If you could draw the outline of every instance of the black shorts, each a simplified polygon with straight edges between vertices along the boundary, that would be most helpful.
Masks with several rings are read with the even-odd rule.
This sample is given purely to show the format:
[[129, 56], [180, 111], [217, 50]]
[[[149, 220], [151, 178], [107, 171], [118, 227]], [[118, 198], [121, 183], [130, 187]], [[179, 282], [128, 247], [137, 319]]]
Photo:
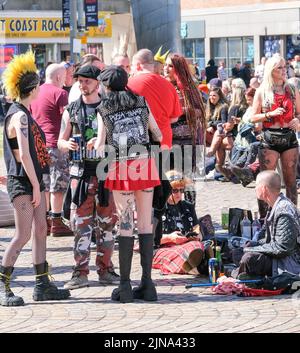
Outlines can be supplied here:
[[298, 148], [299, 145], [295, 131], [288, 128], [282, 128], [278, 129], [266, 129], [263, 131], [263, 135], [262, 148], [273, 150], [281, 154], [282, 153], [290, 149], [294, 148]]
[[[7, 189], [9, 197], [11, 202], [13, 202], [14, 198], [18, 196], [25, 195], [33, 195], [33, 190], [32, 185], [28, 177], [12, 176], [8, 176], [7, 179]], [[40, 181], [40, 192], [44, 191], [45, 187], [43, 181]]]

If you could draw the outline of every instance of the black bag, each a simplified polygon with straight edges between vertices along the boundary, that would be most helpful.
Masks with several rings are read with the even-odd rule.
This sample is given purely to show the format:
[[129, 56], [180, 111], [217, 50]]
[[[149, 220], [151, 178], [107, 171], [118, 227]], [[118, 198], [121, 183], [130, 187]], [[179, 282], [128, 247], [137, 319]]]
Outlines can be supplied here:
[[283, 272], [279, 275], [271, 277], [267, 277], [263, 282], [262, 287], [265, 289], [270, 290], [274, 290], [285, 289], [284, 293], [289, 294], [290, 294], [297, 290], [298, 289], [292, 290], [292, 286], [294, 282], [299, 282], [300, 285], [300, 277], [291, 273], [287, 272]]
[[214, 226], [213, 225], [211, 216], [208, 214], [204, 216], [199, 218], [199, 223], [201, 232], [203, 236], [203, 241], [209, 240], [214, 238], [215, 234]]
[[[229, 229], [228, 231], [230, 235], [242, 236], [241, 235], [241, 228], [240, 224], [243, 219], [243, 209], [237, 208], [230, 208], [229, 211]], [[251, 211], [247, 210], [248, 217], [252, 224], [253, 219]]]

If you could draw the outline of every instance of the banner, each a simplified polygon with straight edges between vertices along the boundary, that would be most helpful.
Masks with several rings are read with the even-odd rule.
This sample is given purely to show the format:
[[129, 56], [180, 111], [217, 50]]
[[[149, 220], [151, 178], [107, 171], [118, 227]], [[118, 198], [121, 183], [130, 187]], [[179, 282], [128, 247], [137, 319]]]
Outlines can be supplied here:
[[[64, 28], [62, 18], [20, 18], [11, 17], [0, 19], [0, 36], [3, 40], [11, 38], [51, 38], [55, 37], [68, 38], [70, 34], [69, 28]], [[98, 12], [99, 21], [97, 21], [97, 27], [88, 28], [86, 32], [87, 37], [104, 37], [108, 38], [112, 37], [112, 22], [110, 17], [110, 13], [102, 12]]]
[[65, 28], [69, 28], [70, 26], [70, 0], [62, 0], [62, 11], [63, 27]]
[[85, 9], [86, 27], [97, 27], [98, 25], [98, 1], [96, 0], [85, 0]]

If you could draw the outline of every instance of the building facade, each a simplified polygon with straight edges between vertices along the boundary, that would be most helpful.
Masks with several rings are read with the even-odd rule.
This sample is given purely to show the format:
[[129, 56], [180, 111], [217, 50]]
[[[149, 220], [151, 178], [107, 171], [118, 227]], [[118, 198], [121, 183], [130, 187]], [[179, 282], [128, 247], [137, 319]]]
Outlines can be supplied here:
[[[49, 62], [57, 62], [70, 59], [70, 32], [69, 28], [64, 28], [62, 18], [62, 0], [53, 1], [40, 0], [37, 5], [35, 1], [16, 1], [8, 3], [2, 7], [0, 2], [0, 73], [14, 54], [25, 53], [29, 48], [35, 52], [37, 65], [40, 70]], [[77, 45], [78, 56], [87, 53], [92, 53], [97, 55], [109, 64], [111, 60], [112, 53], [117, 51], [120, 43], [120, 37], [126, 34], [128, 45], [128, 54], [131, 55], [136, 51], [135, 36], [132, 17], [128, 0], [110, 1], [105, 1], [98, 1], [98, 26], [88, 28], [79, 32], [77, 36]]]
[[209, 1], [201, 0], [181, 0], [181, 35], [184, 55], [198, 62], [203, 69], [209, 59], [214, 58], [216, 62], [224, 61], [228, 72], [238, 62], [250, 62], [253, 66], [258, 64], [262, 56], [270, 57], [275, 53], [279, 53], [287, 58], [292, 57], [300, 52], [300, 1], [286, 0], [213, 0]]

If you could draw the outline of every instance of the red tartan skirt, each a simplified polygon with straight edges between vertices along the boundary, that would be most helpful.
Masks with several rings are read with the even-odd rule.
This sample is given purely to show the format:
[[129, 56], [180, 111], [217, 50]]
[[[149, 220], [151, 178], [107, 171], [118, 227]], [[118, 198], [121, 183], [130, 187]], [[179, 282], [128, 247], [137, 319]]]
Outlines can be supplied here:
[[114, 162], [110, 165], [107, 177], [105, 183], [105, 188], [112, 190], [132, 191], [141, 190], [152, 188], [160, 184], [159, 176], [155, 162], [154, 158], [143, 158], [141, 159], [118, 161]]
[[202, 243], [198, 240], [194, 240], [183, 244], [177, 245], [172, 245], [164, 247], [159, 248], [154, 256], [153, 260], [152, 269], [159, 269], [163, 275], [171, 274], [187, 274], [182, 267], [184, 263], [188, 258], [192, 251], [199, 248], [204, 251], [204, 247]]

